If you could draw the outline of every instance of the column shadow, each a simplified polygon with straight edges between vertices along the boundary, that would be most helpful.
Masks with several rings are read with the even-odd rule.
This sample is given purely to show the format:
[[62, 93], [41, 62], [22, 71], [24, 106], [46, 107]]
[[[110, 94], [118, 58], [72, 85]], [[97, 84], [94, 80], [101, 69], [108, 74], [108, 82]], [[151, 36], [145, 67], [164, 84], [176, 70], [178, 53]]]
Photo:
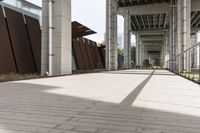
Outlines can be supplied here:
[[200, 116], [188, 115], [181, 113], [168, 112], [163, 110], [157, 110], [149, 108], [143, 108], [132, 106], [125, 107], [120, 104], [112, 103], [72, 96], [70, 95], [61, 95], [47, 92], [51, 90], [57, 89], [60, 87], [52, 86], [46, 86], [42, 85], [16, 82], [10, 83], [0, 83], [0, 132], [5, 133], [75, 133], [151, 133], [200, 133], [200, 129], [199, 125], [200, 121]]

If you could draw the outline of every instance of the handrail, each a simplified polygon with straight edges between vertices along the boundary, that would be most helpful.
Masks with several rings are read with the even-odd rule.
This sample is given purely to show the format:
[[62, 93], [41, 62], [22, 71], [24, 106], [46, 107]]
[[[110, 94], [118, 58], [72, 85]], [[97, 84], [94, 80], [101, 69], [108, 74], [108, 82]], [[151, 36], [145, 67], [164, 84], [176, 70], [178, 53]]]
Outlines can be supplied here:
[[[166, 61], [167, 65], [167, 68], [171, 71], [177, 74], [195, 82], [200, 84], [200, 42], [193, 45], [182, 52], [170, 58]], [[184, 60], [179, 58], [179, 57], [183, 56], [185, 55], [187, 56]], [[179, 63], [181, 63], [182, 67], [179, 67]], [[170, 62], [174, 60], [175, 58], [175, 62]], [[169, 64], [172, 63], [172, 65]]]
[[194, 46], [192, 46], [181, 53], [175, 56], [176, 57], [181, 55], [194, 48], [198, 46], [200, 46], [200, 43], [195, 44]]

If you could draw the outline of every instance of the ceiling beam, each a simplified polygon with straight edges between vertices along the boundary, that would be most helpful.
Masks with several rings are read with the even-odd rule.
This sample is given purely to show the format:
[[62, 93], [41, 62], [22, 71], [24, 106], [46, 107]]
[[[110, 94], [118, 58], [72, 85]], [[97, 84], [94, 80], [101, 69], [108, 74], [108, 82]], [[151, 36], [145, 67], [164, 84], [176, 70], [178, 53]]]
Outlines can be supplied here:
[[131, 16], [132, 15], [140, 15], [153, 14], [164, 13], [168, 13], [170, 12], [170, 8], [172, 8], [168, 5], [170, 4], [163, 3], [165, 4], [161, 3], [163, 4], [157, 4], [141, 5], [133, 6], [123, 7], [119, 7], [119, 9], [125, 10], [125, 9], [129, 10]]
[[141, 18], [143, 25], [144, 29], [146, 29], [145, 22], [144, 24], [143, 16], [141, 14]]
[[131, 21], [131, 24], [134, 28], [135, 31], [137, 29], [134, 23], [132, 22], [134, 21]]
[[153, 25], [155, 29], [156, 27], [156, 18], [154, 13], [153, 15]]
[[147, 13], [147, 21], [149, 29], [150, 29], [150, 25], [149, 16]]
[[166, 13], [165, 15], [163, 28], [166, 28], [166, 26], [168, 14]]
[[158, 28], [160, 28], [161, 22], [160, 23], [161, 19], [161, 14], [158, 14]]
[[[158, 4], [151, 4], [145, 5], [147, 4], [140, 5], [136, 5], [130, 4], [134, 6], [120, 7], [118, 8], [120, 9], [128, 9], [131, 15], [139, 15], [154, 14], [165, 13], [169, 13], [171, 8], [172, 7], [168, 4], [170, 3], [158, 3], [160, 4], [156, 3]], [[191, 10], [194, 11], [200, 11], [200, 1], [198, 0], [192, 0], [191, 5]], [[122, 0], [123, 4], [125, 4], [126, 6], [125, 0]], [[145, 0], [146, 2], [149, 0]]]
[[122, 0], [123, 5], [126, 6], [125, 0]]
[[199, 20], [200, 16], [199, 14], [198, 17], [192, 22], [191, 26], [192, 26]]
[[135, 19], [139, 28], [140, 30], [141, 28], [141, 27], [137, 17], [135, 15], [134, 17]]
[[146, 30], [139, 30], [138, 33], [140, 35], [164, 35], [166, 30], [162, 29], [148, 29]]
[[191, 17], [191, 22], [193, 20], [195, 16], [198, 12], [196, 11], [194, 11], [193, 15]]

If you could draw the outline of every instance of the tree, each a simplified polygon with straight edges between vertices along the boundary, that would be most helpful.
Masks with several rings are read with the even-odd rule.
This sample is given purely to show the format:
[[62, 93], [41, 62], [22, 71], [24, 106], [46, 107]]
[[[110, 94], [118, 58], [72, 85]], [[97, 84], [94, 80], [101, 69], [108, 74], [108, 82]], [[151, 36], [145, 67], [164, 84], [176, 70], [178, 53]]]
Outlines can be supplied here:
[[143, 67], [146, 68], [150, 68], [151, 65], [150, 64], [148, 59], [145, 59], [143, 62]]
[[98, 46], [106, 46], [105, 41], [100, 41], [102, 42], [97, 43]]
[[137, 47], [133, 46], [131, 48], [131, 59], [133, 63], [134, 66], [136, 63], [136, 48]]
[[117, 48], [118, 52], [118, 56], [119, 55], [123, 56], [123, 52], [124, 54], [123, 49]]

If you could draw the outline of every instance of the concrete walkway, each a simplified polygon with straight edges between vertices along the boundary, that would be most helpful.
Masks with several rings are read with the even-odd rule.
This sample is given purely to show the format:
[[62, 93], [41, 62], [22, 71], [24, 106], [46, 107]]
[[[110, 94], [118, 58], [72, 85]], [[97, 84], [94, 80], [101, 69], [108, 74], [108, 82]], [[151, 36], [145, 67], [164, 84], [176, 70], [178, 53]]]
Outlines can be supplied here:
[[3, 83], [0, 83], [0, 133], [200, 133], [200, 86], [192, 82], [164, 70], [127, 70], [125, 71], [120, 71], [91, 74], [86, 74], [52, 78]]

